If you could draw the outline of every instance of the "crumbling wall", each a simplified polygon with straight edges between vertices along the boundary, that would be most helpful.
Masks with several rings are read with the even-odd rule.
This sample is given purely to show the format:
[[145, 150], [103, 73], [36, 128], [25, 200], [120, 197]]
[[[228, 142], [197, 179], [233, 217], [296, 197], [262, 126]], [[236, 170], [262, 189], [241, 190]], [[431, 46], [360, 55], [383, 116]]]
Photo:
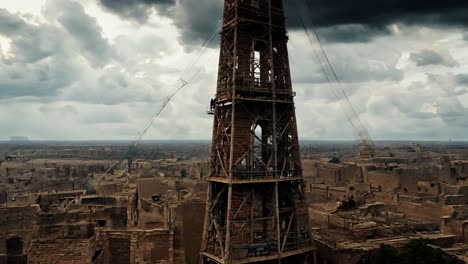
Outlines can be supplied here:
[[318, 183], [319, 183], [331, 186], [337, 186], [338, 180], [339, 172], [338, 168], [318, 167], [317, 168], [317, 175], [315, 180], [317, 184]]
[[446, 205], [461, 205], [468, 204], [468, 196], [464, 195], [445, 195], [443, 199], [443, 204]]
[[[312, 183], [316, 183], [310, 180], [312, 180], [316, 178], [318, 173], [317, 168], [317, 162], [314, 160], [313, 160], [306, 159], [302, 160], [303, 171], [303, 175], [304, 179], [311, 182]], [[307, 179], [310, 178], [312, 179]]]
[[306, 192], [308, 202], [324, 202], [328, 201], [328, 187], [326, 186], [320, 185], [320, 186], [309, 184], [308, 192]]
[[418, 192], [418, 184], [420, 180], [424, 179], [425, 178], [419, 174], [422, 172], [418, 172], [414, 170], [407, 171], [407, 170], [404, 171], [398, 170], [394, 172], [398, 175], [398, 180], [400, 187], [400, 192], [405, 193], [411, 193], [413, 194]]
[[178, 248], [183, 248], [185, 256], [185, 264], [195, 264], [199, 262], [199, 253], [201, 249], [201, 244], [205, 210], [205, 202], [197, 201], [199, 202], [188, 202], [184, 203], [176, 213], [176, 218], [180, 219], [182, 223], [175, 228], [184, 228], [178, 233], [182, 235], [181, 242]]
[[[166, 160], [153, 163], [151, 168], [151, 172], [154, 176], [156, 175], [161, 177], [186, 178], [198, 179], [202, 179], [207, 176], [210, 170], [210, 166], [209, 162], [200, 161], [178, 162], [174, 160]], [[143, 171], [142, 172], [144, 176], [150, 176], [149, 171]]]
[[108, 237], [109, 237], [108, 252], [109, 250], [109, 259], [108, 263], [117, 264], [128, 264], [132, 262], [130, 262], [131, 252], [130, 248], [131, 244], [131, 234], [115, 234], [111, 233]]
[[319, 162], [307, 160], [304, 160], [305, 164], [304, 171], [304, 177], [307, 183], [318, 184], [322, 184], [327, 185], [331, 187], [343, 187], [355, 182], [359, 182], [363, 180], [361, 170], [359, 166], [351, 164], [341, 163]]
[[351, 249], [337, 249], [335, 245], [329, 243], [329, 241], [325, 241], [316, 239], [314, 245], [316, 247], [316, 251], [318, 263], [332, 263], [347, 264], [368, 263], [362, 261], [366, 256], [375, 255], [379, 248], [374, 248], [364, 247], [361, 249], [349, 248]]
[[99, 242], [103, 245], [102, 263], [109, 264], [132, 264], [139, 263], [143, 264], [162, 263], [173, 263], [173, 256], [174, 233], [169, 230], [157, 230], [119, 231], [112, 231], [110, 230], [99, 235], [103, 241]]
[[457, 219], [453, 219], [449, 217], [445, 217], [442, 221], [442, 223], [441, 230], [443, 234], [448, 235], [456, 235], [460, 240], [460, 242], [467, 243], [468, 241], [468, 220]]
[[422, 181], [418, 182], [418, 193], [426, 194], [429, 195], [436, 196], [440, 195], [441, 191], [441, 187], [439, 183], [438, 182], [430, 181]]
[[166, 221], [168, 212], [166, 211], [169, 209], [163, 206], [158, 206], [145, 200], [140, 200], [138, 209], [139, 215], [138, 213], [139, 219], [139, 227], [143, 229], [152, 229], [159, 228], [161, 229], [166, 228]]
[[33, 240], [28, 259], [28, 264], [60, 263], [67, 264], [83, 263], [81, 264], [91, 264], [97, 248], [96, 239], [94, 236], [89, 239], [41, 239]]
[[143, 235], [139, 240], [139, 247], [140, 256], [142, 256], [143, 263], [158, 263], [166, 261], [171, 263], [173, 254], [173, 235], [169, 232], [162, 233], [152, 233]]
[[137, 187], [138, 197], [144, 199], [151, 199], [153, 195], [164, 193], [168, 190], [172, 189], [168, 184], [161, 181], [161, 179], [153, 178], [151, 179], [139, 179], [137, 183]]
[[441, 223], [442, 212], [441, 207], [438, 203], [415, 203], [403, 201], [400, 201], [398, 204], [399, 211], [405, 214], [407, 218], [412, 219], [418, 219], [435, 223]]
[[0, 207], [0, 232], [8, 232], [14, 230], [32, 230], [32, 227], [35, 222], [36, 217], [36, 213], [39, 209], [35, 206], [27, 206], [23, 207]]
[[27, 259], [28, 249], [32, 240], [33, 226], [35, 220], [37, 207], [29, 206], [27, 207], [12, 207], [0, 208], [0, 263], [26, 263]]
[[109, 183], [105, 184], [101, 184], [97, 186], [96, 190], [98, 194], [103, 195], [113, 195], [117, 193], [121, 193], [124, 189], [125, 185], [124, 183]]
[[30, 245], [32, 238], [32, 231], [19, 231], [11, 230], [10, 232], [6, 232], [0, 233], [0, 263], [16, 263], [23, 264], [27, 263], [27, 259], [28, 249]]
[[346, 200], [348, 197], [348, 190], [345, 188], [333, 187], [335, 188], [328, 188], [328, 199], [331, 201], [339, 201]]
[[373, 189], [383, 192], [391, 193], [398, 189], [400, 185], [399, 179], [400, 179], [398, 175], [396, 175], [389, 171], [372, 171], [367, 173], [367, 180]]

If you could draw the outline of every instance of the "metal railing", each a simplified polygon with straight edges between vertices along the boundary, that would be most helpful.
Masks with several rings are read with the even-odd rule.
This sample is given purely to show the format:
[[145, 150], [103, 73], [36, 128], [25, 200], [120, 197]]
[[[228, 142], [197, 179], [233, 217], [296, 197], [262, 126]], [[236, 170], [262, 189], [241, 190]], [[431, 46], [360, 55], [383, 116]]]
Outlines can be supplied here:
[[245, 165], [241, 168], [237, 167], [233, 172], [233, 179], [240, 180], [250, 180], [275, 179], [282, 179], [297, 178], [302, 176], [300, 169], [292, 170], [268, 170], [259, 166], [257, 167], [253, 165]]

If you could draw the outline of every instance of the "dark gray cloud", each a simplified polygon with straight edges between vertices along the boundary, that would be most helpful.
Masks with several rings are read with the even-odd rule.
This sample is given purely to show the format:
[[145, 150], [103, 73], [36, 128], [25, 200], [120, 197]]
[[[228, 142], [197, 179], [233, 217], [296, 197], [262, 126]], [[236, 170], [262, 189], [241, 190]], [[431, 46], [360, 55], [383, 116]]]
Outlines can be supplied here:
[[[444, 1], [436, 0], [382, 0], [377, 3], [373, 0], [358, 0], [354, 1], [332, 0], [286, 0], [285, 7], [289, 29], [295, 30], [301, 28], [300, 15], [306, 23], [318, 29], [325, 41], [334, 42], [368, 42], [377, 36], [390, 34], [389, 25], [396, 23], [411, 25], [449, 26], [463, 27], [468, 25], [468, 0], [448, 0]], [[213, 25], [222, 12], [223, 0], [181, 0], [175, 5], [176, 0], [98, 0], [104, 7], [123, 17], [142, 22], [146, 21], [153, 9], [164, 9], [163, 15], [171, 16], [182, 33], [181, 41], [189, 45], [200, 42]], [[174, 7], [171, 12], [167, 12], [167, 7]]]
[[11, 39], [11, 52], [15, 57], [0, 60], [0, 98], [7, 98], [24, 96], [47, 97], [53, 96], [59, 93], [61, 87], [80, 76], [76, 74], [77, 70], [71, 58], [67, 57], [63, 47], [63, 35], [61, 31], [53, 26], [45, 25], [38, 26], [29, 24], [20, 18], [3, 9], [0, 9], [0, 34], [6, 36]]
[[468, 109], [462, 106], [460, 102], [457, 98], [445, 98], [439, 102], [438, 114], [443, 121], [448, 125], [452, 127], [457, 127], [468, 128]]
[[443, 65], [449, 67], [457, 66], [459, 64], [449, 55], [451, 54], [446, 54], [445, 56], [439, 53], [434, 50], [426, 49], [425, 49], [418, 52], [414, 52], [410, 54], [410, 60], [411, 60], [418, 66], [439, 65]]
[[21, 18], [8, 12], [6, 9], [0, 9], [0, 34], [4, 35], [12, 40], [12, 53], [16, 54], [15, 59], [7, 62], [12, 63], [15, 61], [20, 61], [26, 63], [32, 63], [43, 59], [49, 56], [59, 49], [60, 51], [60, 46], [57, 41], [57, 36], [59, 33], [54, 27], [46, 26], [41, 27], [28, 24]]
[[0, 99], [11, 98], [41, 98], [41, 100], [49, 100], [60, 95], [64, 89], [80, 81], [84, 74], [84, 69], [103, 66], [115, 57], [112, 47], [102, 35], [102, 32], [94, 18], [87, 15], [81, 5], [74, 2], [58, 0], [48, 0], [43, 9], [43, 13], [48, 23], [38, 23], [32, 24], [23, 19], [19, 14], [13, 14], [4, 9], [0, 9], [0, 34], [10, 39], [11, 57], [0, 58]]
[[379, 25], [387, 25], [393, 23], [422, 24], [459, 25], [468, 25], [468, 19], [467, 15], [468, 7], [468, 2], [464, 0], [448, 0], [444, 1], [436, 0], [383, 0], [376, 2], [372, 0], [357, 0], [353, 1], [331, 0], [296, 0], [292, 1], [286, 1], [289, 8], [289, 15], [293, 14], [294, 10], [306, 10], [310, 12], [310, 17], [312, 24], [318, 27], [352, 24], [370, 25], [374, 26]]
[[348, 24], [344, 25], [339, 25], [323, 27], [317, 29], [317, 34], [323, 39], [329, 42], [340, 42], [344, 43], [361, 42], [367, 42], [371, 41], [374, 37], [382, 35], [387, 35], [391, 33], [388, 27], [384, 26], [371, 26], [359, 24]]
[[73, 1], [47, 0], [41, 10], [45, 21], [31, 22], [20, 14], [14, 14], [0, 8], [0, 36], [8, 38], [8, 50], [0, 52], [0, 100], [9, 99], [21, 100], [27, 102], [50, 102], [63, 100], [83, 103], [113, 105], [125, 102], [154, 102], [159, 100], [157, 94], [163, 89], [158, 76], [151, 73], [165, 74], [175, 70], [169, 66], [160, 67], [158, 60], [162, 53], [170, 53], [172, 48], [165, 40], [151, 34], [135, 31], [131, 37], [119, 36], [115, 38], [115, 44], [111, 44], [106, 38], [96, 19], [88, 15], [80, 4]]
[[[396, 109], [402, 114], [409, 118], [423, 120], [435, 118], [437, 117], [437, 114], [432, 112], [425, 112], [421, 111], [422, 106], [429, 101], [432, 97], [424, 95], [408, 94], [405, 96], [391, 96], [388, 100], [390, 105]], [[388, 106], [385, 108], [390, 109]]]
[[[387, 49], [387, 46], [377, 47], [364, 47], [359, 44], [348, 44], [344, 45], [331, 45], [323, 47], [326, 52], [333, 67], [341, 82], [346, 83], [346, 86], [372, 81], [377, 82], [400, 82], [404, 77], [404, 73], [401, 69], [397, 68], [398, 57], [379, 51]], [[316, 49], [306, 48], [302, 45], [309, 45], [300, 41], [306, 37], [298, 32], [292, 32], [291, 36], [290, 46], [289, 44], [291, 70], [294, 83], [309, 84], [326, 84], [328, 81], [326, 76], [329, 76], [330, 80], [334, 80], [331, 70], [327, 65], [324, 58], [317, 53]], [[318, 90], [329, 90], [329, 87], [317, 87]], [[324, 68], [327, 73], [325, 76], [324, 72]]]
[[[217, 21], [222, 17], [222, 13], [223, 1], [211, 0], [199, 0], [195, 1], [191, 0], [179, 0], [179, 6], [171, 15], [175, 25], [179, 28], [181, 35], [180, 39], [182, 43], [193, 43], [198, 44], [203, 43], [211, 29], [215, 26]], [[218, 43], [216, 38], [210, 45], [217, 47]]]
[[100, 4], [108, 10], [126, 18], [142, 23], [146, 22], [149, 16], [152, 12], [153, 8], [158, 9], [164, 11], [169, 7], [176, 5], [176, 0], [98, 0]]
[[0, 19], [3, 23], [0, 23], [0, 30], [4, 35], [9, 36], [13, 35], [17, 32], [23, 29], [26, 25], [24, 21], [18, 17], [10, 13], [5, 9], [0, 9]]
[[[449, 0], [445, 1], [435, 0], [382, 0], [377, 2], [372, 0], [357, 0], [353, 1], [333, 0], [293, 0], [285, 2], [286, 15], [289, 17], [288, 22], [290, 29], [296, 29], [301, 27], [301, 23], [298, 17], [302, 16], [305, 22], [320, 31], [324, 28], [328, 28], [328, 34], [323, 35], [324, 39], [331, 42], [367, 42], [378, 36], [392, 34], [388, 27], [394, 23], [410, 25], [450, 26], [463, 28], [468, 25], [468, 1], [462, 0]], [[343, 30], [343, 26], [348, 26], [347, 30]]]
[[415, 62], [417, 66], [422, 66], [433, 65], [444, 64], [444, 59], [441, 55], [434, 51], [426, 49], [416, 53], [411, 53], [410, 58], [413, 62]]
[[335, 60], [338, 63], [335, 63], [335, 70], [339, 76], [341, 80], [344, 80], [346, 82], [355, 82], [378, 81], [399, 81], [403, 79], [404, 75], [403, 71], [396, 68], [395, 65], [388, 65], [382, 61], [376, 61], [373, 63], [371, 63], [367, 60], [360, 58], [354, 57], [347, 57], [341, 61]]
[[[373, 65], [368, 63], [368, 61], [354, 57], [340, 57], [331, 58], [334, 62], [334, 68], [341, 82], [348, 83], [360, 83], [370, 81], [382, 82], [385, 81], [393, 81], [397, 82], [403, 79], [404, 75], [404, 72], [396, 68], [395, 65], [387, 65], [382, 62], [377, 63]], [[302, 67], [294, 66], [295, 70], [293, 74], [294, 82], [300, 83], [317, 84], [327, 83], [328, 81], [322, 70], [318, 65], [311, 69], [306, 65], [310, 63], [310, 62], [304, 62]]]
[[468, 88], [468, 74], [458, 74], [455, 76], [455, 80], [456, 84], [464, 86], [467, 86]]
[[442, 97], [448, 97], [457, 98], [457, 97], [468, 93], [468, 83], [466, 83], [466, 76], [462, 74], [455, 75], [451, 74], [446, 74], [426, 73], [427, 81], [426, 86], [430, 88], [436, 94], [438, 94]]
[[18, 61], [14, 62], [10, 61], [6, 63], [0, 61], [0, 99], [19, 97], [40, 97], [44, 98], [53, 97], [59, 94], [62, 88], [75, 81], [79, 78], [79, 69], [69, 60], [63, 60], [52, 56], [48, 61], [43, 61], [30, 65]]
[[[165, 83], [180, 76], [180, 62], [178, 58], [183, 55], [179, 45], [173, 45], [173, 34], [165, 35], [165, 31], [137, 24], [143, 20], [133, 19], [138, 23], [122, 23], [126, 28], [107, 41], [103, 32], [96, 21], [85, 13], [77, 1], [49, 0], [43, 10], [46, 21], [41, 20], [31, 24], [32, 19], [0, 9], [0, 35], [5, 36], [10, 43], [4, 46], [8, 51], [0, 54], [0, 121], [8, 126], [0, 133], [0, 137], [18, 133], [27, 135], [35, 139], [67, 138], [71, 139], [108, 138], [131, 138], [153, 113], [163, 96], [172, 88]], [[418, 68], [408, 62], [407, 52], [420, 53], [421, 47], [437, 47], [434, 51], [447, 59], [446, 44], [450, 46], [450, 53], [461, 62], [466, 60], [460, 33], [453, 30], [442, 31], [401, 26], [401, 33], [388, 38], [373, 38], [394, 32], [391, 23], [375, 23], [348, 22], [317, 26], [319, 35], [328, 41], [347, 43], [324, 46], [353, 104], [375, 138], [429, 139], [466, 138], [468, 110], [464, 101], [468, 92], [468, 75], [455, 75], [440, 67]], [[294, 88], [298, 93], [297, 100], [300, 133], [307, 139], [353, 138], [351, 127], [343, 129], [346, 117], [317, 65], [312, 62], [313, 51], [288, 9], [291, 34], [290, 49]], [[207, 138], [212, 120], [203, 113], [207, 102], [214, 91], [216, 82], [216, 62], [201, 59], [201, 64], [208, 65], [209, 72], [200, 76], [171, 103], [149, 132], [148, 138], [186, 137], [193, 138]], [[198, 46], [221, 14], [222, 0], [178, 0], [177, 5], [165, 4], [145, 4], [143, 15], [156, 11], [171, 19], [181, 35], [181, 40], [188, 49]], [[421, 77], [422, 71], [442, 75], [428, 78], [413, 90], [406, 86], [407, 81]], [[409, 22], [402, 18], [394, 23], [421, 24], [430, 25], [429, 21]], [[439, 23], [438, 17], [433, 24], [439, 26], [457, 26], [457, 24]], [[463, 64], [452, 72], [466, 72]], [[457, 106], [456, 96], [463, 104]], [[388, 124], [396, 124], [389, 131]], [[298, 0], [287, 0], [289, 5]], [[189, 125], [185, 120], [193, 120]], [[410, 77], [401, 82], [405, 76]]]
[[[142, 0], [97, 0], [104, 8], [126, 19], [140, 23], [145, 23], [148, 19], [150, 14], [155, 10], [159, 11], [160, 15], [168, 17], [172, 19], [175, 25], [181, 33], [180, 42], [185, 44], [187, 48], [191, 48], [191, 46], [203, 43], [211, 29], [215, 26], [217, 21], [222, 17], [222, 13], [223, 1], [221, 0]], [[214, 47], [217, 45], [217, 41], [213, 41], [207, 45]]]
[[106, 65], [115, 55], [109, 43], [102, 35], [102, 30], [98, 25], [95, 18], [91, 17], [85, 13], [84, 9], [80, 4], [72, 2], [63, 2], [59, 7], [57, 20], [69, 34], [69, 35], [74, 37], [83, 52], [82, 54], [88, 58], [88, 60], [97, 65]]

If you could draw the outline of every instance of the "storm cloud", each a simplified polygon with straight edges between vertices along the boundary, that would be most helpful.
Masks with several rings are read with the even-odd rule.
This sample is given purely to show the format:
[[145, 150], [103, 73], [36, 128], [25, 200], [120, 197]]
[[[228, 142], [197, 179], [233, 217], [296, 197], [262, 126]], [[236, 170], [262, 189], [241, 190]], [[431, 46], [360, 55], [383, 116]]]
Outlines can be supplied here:
[[468, 74], [457, 74], [455, 77], [456, 84], [463, 86], [467, 86], [468, 88]]
[[[129, 101], [148, 102], [153, 100], [151, 94], [157, 92], [159, 87], [159, 82], [156, 76], [147, 77], [145, 81], [135, 76], [143, 67], [164, 73], [155, 63], [147, 63], [143, 65], [134, 62], [142, 56], [147, 57], [146, 52], [157, 58], [158, 49], [149, 47], [149, 43], [159, 42], [158, 48], [164, 48], [164, 41], [160, 40], [155, 37], [148, 39], [140, 38], [135, 33], [134, 40], [139, 43], [133, 44], [130, 40], [120, 39], [116, 45], [111, 45], [108, 39], [104, 38], [102, 29], [98, 24], [95, 18], [86, 13], [82, 5], [76, 2], [59, 0], [48, 0], [41, 11], [46, 21], [34, 24], [27, 21], [19, 15], [0, 8], [0, 36], [6, 36], [10, 41], [10, 48], [11, 57], [0, 56], [0, 99], [23, 98], [34, 101], [48, 102], [66, 99], [64, 100], [110, 105]], [[134, 52], [133, 47], [140, 48], [145, 51]], [[131, 87], [139, 92], [132, 91]]]
[[[367, 42], [378, 36], [391, 34], [389, 27], [393, 24], [418, 25], [449, 27], [463, 27], [468, 25], [468, 2], [464, 0], [448, 0], [444, 1], [436, 0], [383, 0], [379, 1], [369, 0], [343, 1], [339, 0], [284, 0], [289, 30], [301, 30], [301, 17], [308, 24], [318, 30], [325, 40], [331, 42]], [[129, 1], [119, 0], [97, 0], [107, 9], [125, 18], [144, 23], [153, 10], [164, 10], [161, 14], [171, 17], [181, 32], [184, 43], [189, 45], [193, 42], [199, 42], [216, 22], [221, 15], [223, 0], [203, 0], [199, 1], [183, 0], [153, 0], [133, 0]], [[167, 11], [170, 6], [171, 11]]]
[[101, 5], [106, 8], [110, 11], [115, 13], [125, 18], [133, 20], [142, 23], [146, 22], [149, 17], [153, 11], [153, 9], [164, 10], [176, 4], [176, 0], [98, 0]]
[[[26, 135], [33, 139], [132, 139], [147, 122], [166, 95], [171, 91], [187, 65], [198, 57], [202, 42], [221, 16], [223, 0], [173, 0], [169, 1], [105, 0], [46, 0], [33, 7], [31, 0], [16, 0], [0, 3], [0, 123], [6, 124], [0, 134], [0, 140], [16, 134]], [[301, 30], [299, 15], [316, 30], [323, 41], [323, 46], [355, 110], [374, 139], [466, 139], [468, 112], [468, 74], [466, 41], [465, 4], [455, 1], [413, 1], [405, 7], [400, 0], [375, 2], [363, 1], [312, 1], [286, 0], [289, 35], [289, 56], [298, 120], [299, 133], [303, 139], [353, 139], [352, 127], [348, 123], [339, 86], [329, 84], [306, 35]], [[216, 88], [218, 44], [216, 40], [198, 61], [192, 72], [201, 71], [197, 78], [186, 78], [189, 84], [167, 107], [148, 132], [147, 139], [210, 139], [213, 118], [206, 115], [206, 107]], [[422, 11], [413, 6], [420, 2]]]
[[285, 1], [288, 9], [291, 15], [292, 10], [307, 10], [314, 25], [319, 27], [352, 24], [357, 24], [375, 26], [379, 26], [388, 25], [394, 23], [417, 24], [446, 25], [468, 25], [468, 19], [467, 15], [468, 7], [468, 2], [461, 0], [448, 0], [444, 1], [436, 0], [380, 0], [382, 1], [368, 0], [345, 1], [339, 0], [296, 0], [292, 1]]
[[11, 53], [16, 55], [13, 57], [0, 60], [0, 99], [25, 96], [43, 97], [45, 98], [57, 95], [66, 83], [73, 82], [79, 75], [76, 66], [67, 55], [67, 51], [63, 49], [60, 43], [64, 36], [64, 32], [54, 26], [46, 25], [42, 25], [38, 26], [29, 24], [15, 15], [10, 13], [4, 9], [0, 9], [0, 34], [5, 36], [11, 39]]
[[449, 53], [445, 54], [445, 56], [439, 53], [434, 50], [426, 49], [423, 50], [419, 52], [417, 52], [411, 53], [410, 58], [417, 66], [439, 65], [443, 65], [449, 67], [453, 67], [458, 65], [458, 64]]

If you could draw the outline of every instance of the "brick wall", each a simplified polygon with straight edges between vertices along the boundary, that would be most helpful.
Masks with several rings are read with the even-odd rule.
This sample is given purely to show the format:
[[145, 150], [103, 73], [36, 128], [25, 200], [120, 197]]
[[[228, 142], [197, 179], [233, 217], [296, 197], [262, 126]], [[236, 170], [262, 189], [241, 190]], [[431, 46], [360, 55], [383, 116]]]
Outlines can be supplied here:
[[446, 205], [463, 205], [468, 203], [468, 197], [465, 195], [446, 195], [443, 200], [443, 204]]
[[109, 245], [108, 249], [109, 253], [109, 263], [116, 264], [130, 264], [130, 255], [131, 235], [129, 234], [109, 234]]
[[199, 253], [201, 248], [201, 244], [205, 210], [205, 202], [191, 202], [181, 206], [178, 212], [176, 217], [182, 217], [183, 226], [181, 246], [185, 249], [185, 260], [187, 264], [195, 264], [199, 262]]
[[131, 264], [138, 263], [142, 264], [163, 263], [173, 263], [173, 254], [174, 232], [167, 230], [149, 230], [145, 231], [112, 231], [106, 232], [101, 243], [105, 246], [102, 259], [102, 263], [111, 264]]
[[308, 192], [307, 193], [307, 198], [309, 202], [324, 202], [328, 200], [328, 188], [325, 186], [318, 186], [310, 184], [308, 190], [310, 191]]
[[398, 204], [399, 211], [405, 214], [407, 218], [414, 219], [418, 219], [427, 221], [435, 223], [440, 223], [442, 215], [441, 205], [434, 203], [415, 203], [400, 201]]
[[25, 207], [14, 207], [0, 208], [0, 232], [7, 232], [13, 230], [31, 230], [32, 226], [35, 221], [35, 207], [29, 206]]
[[92, 264], [92, 258], [96, 250], [96, 240], [94, 236], [89, 239], [59, 239], [37, 240], [33, 240], [28, 258], [28, 263], [31, 264], [58, 263], [65, 264]]
[[171, 240], [171, 234], [168, 232], [163, 234], [149, 234], [140, 239], [139, 249], [140, 253], [143, 257], [143, 263], [156, 263], [164, 261], [168, 262], [172, 260], [171, 257], [172, 249]]
[[367, 180], [371, 187], [375, 189], [379, 189], [383, 192], [392, 192], [396, 189], [399, 188], [399, 177], [390, 172], [384, 172], [374, 171], [368, 173], [368, 177]]

